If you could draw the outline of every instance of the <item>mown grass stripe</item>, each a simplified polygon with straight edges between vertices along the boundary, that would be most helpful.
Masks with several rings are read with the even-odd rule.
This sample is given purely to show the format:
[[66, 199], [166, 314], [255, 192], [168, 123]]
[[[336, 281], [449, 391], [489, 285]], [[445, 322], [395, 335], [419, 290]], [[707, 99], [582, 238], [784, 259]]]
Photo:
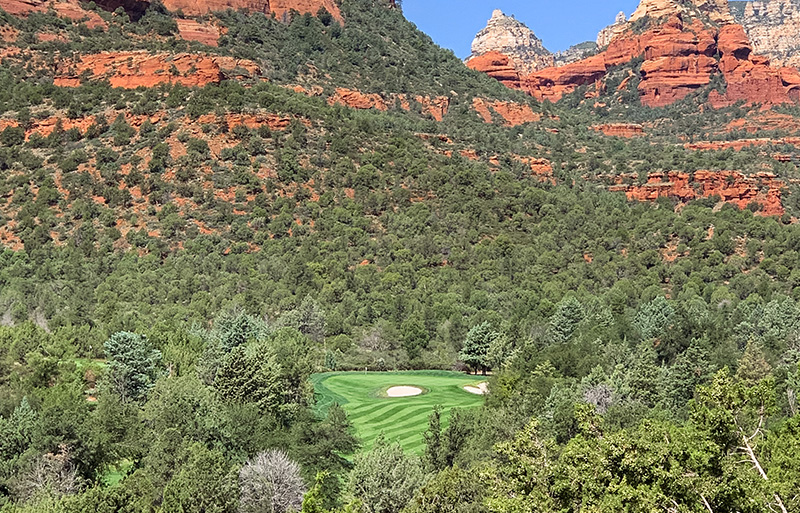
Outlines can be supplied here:
[[[317, 400], [316, 409], [319, 414], [324, 414], [334, 404], [340, 404], [347, 413], [366, 449], [372, 446], [376, 438], [382, 433], [388, 440], [400, 443], [406, 450], [417, 453], [423, 452], [424, 444], [422, 434], [426, 431], [430, 414], [438, 404], [443, 410], [443, 426], [449, 424], [449, 413], [452, 408], [472, 408], [482, 404], [483, 398], [463, 390], [463, 386], [477, 384], [481, 379], [460, 373], [441, 371], [365, 373], [361, 372], [319, 374], [312, 377]], [[428, 391], [423, 395], [404, 398], [383, 398], [380, 393], [390, 387], [401, 385], [419, 386]]]

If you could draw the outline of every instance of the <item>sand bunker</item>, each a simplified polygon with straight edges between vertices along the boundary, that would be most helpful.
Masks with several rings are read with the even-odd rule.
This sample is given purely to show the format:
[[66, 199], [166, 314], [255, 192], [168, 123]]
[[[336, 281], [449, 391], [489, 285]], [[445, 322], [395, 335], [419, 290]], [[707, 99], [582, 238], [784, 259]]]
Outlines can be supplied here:
[[389, 388], [386, 392], [387, 396], [391, 398], [409, 397], [414, 396], [420, 395], [424, 392], [421, 388], [410, 386], [397, 386]]
[[474, 386], [463, 386], [464, 390], [470, 393], [478, 395], [484, 395], [488, 393], [488, 383], [484, 382]]

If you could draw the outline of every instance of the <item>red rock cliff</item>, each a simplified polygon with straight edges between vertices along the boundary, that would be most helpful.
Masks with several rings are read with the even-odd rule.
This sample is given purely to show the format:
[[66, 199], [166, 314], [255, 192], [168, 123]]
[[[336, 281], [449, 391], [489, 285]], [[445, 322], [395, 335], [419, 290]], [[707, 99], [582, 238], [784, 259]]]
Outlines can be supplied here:
[[[506, 56], [498, 53], [488, 53], [467, 62], [468, 67], [485, 72], [511, 88], [522, 89], [538, 99], [555, 101], [584, 85], [599, 84], [610, 68], [628, 63], [637, 58], [644, 58], [640, 71], [639, 93], [643, 104], [655, 107], [668, 105], [711, 83], [713, 74], [721, 73], [727, 83], [726, 94], [712, 93], [710, 97], [712, 106], [724, 106], [742, 100], [748, 103], [777, 104], [800, 101], [800, 72], [793, 68], [772, 67], [767, 58], [754, 55], [742, 25], [731, 23], [728, 13], [710, 16], [716, 23], [705, 22], [700, 18], [692, 17], [675, 8], [675, 2], [643, 0], [651, 11], [659, 13], [658, 23], [653, 22], [641, 35], [630, 28], [619, 33], [602, 53], [566, 66], [547, 68], [525, 75]], [[703, 10], [713, 14], [725, 1], [699, 1]]]
[[785, 212], [782, 203], [782, 190], [786, 184], [770, 173], [759, 173], [750, 177], [734, 171], [698, 171], [693, 174], [675, 171], [667, 173], [656, 172], [648, 175], [648, 181], [642, 185], [616, 185], [609, 188], [611, 191], [624, 191], [629, 199], [643, 201], [653, 201], [661, 197], [669, 197], [685, 202], [698, 198], [718, 196], [722, 202], [733, 204], [743, 209], [754, 203], [761, 206], [760, 215], [781, 215]]
[[[338, 21], [342, 22], [342, 15], [334, 0], [163, 0], [164, 7], [173, 12], [181, 10], [185, 16], [198, 16], [218, 11], [243, 9], [250, 12], [273, 13], [280, 19], [293, 9], [301, 13], [315, 14], [324, 6]], [[0, 0], [0, 7], [11, 14], [21, 15], [33, 12], [43, 12], [52, 6], [60, 15], [75, 19], [79, 19], [85, 16], [100, 19], [97, 15], [83, 10], [80, 5], [80, 0], [57, 1], [53, 0]], [[96, 0], [96, 4], [110, 12], [121, 6], [134, 19], [141, 16], [149, 5], [151, 0]]]
[[218, 83], [225, 79], [243, 76], [255, 78], [260, 75], [260, 70], [255, 63], [226, 57], [196, 54], [157, 54], [153, 55], [143, 51], [135, 52], [110, 52], [81, 56], [77, 61], [65, 61], [60, 64], [58, 73], [54, 80], [54, 85], [64, 87], [74, 87], [80, 85], [80, 77], [88, 75], [90, 79], [108, 80], [112, 87], [128, 88], [149, 87], [164, 83], [177, 83], [189, 86], [204, 86], [211, 83]]

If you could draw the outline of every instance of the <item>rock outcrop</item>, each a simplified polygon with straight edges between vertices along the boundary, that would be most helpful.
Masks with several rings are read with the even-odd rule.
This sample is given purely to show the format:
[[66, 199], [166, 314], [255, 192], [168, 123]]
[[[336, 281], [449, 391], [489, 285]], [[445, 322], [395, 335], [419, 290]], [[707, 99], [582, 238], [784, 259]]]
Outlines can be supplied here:
[[504, 124], [508, 126], [516, 126], [541, 120], [541, 115], [534, 112], [532, 108], [528, 105], [511, 102], [496, 101], [492, 101], [479, 98], [473, 98], [473, 108], [486, 123], [491, 123], [495, 120], [493, 113], [497, 115], [504, 120]]
[[269, 0], [269, 11], [275, 14], [279, 19], [285, 17], [290, 11], [294, 10], [300, 12], [301, 14], [308, 13], [316, 15], [321, 8], [325, 9], [336, 19], [341, 22], [344, 21], [336, 1], [332, 0]]
[[770, 173], [764, 172], [749, 176], [733, 171], [700, 171], [689, 173], [675, 171], [667, 173], [658, 172], [650, 174], [646, 183], [641, 185], [612, 185], [608, 190], [624, 192], [630, 200], [653, 201], [661, 197], [668, 197], [684, 202], [699, 198], [718, 196], [722, 202], [733, 204], [742, 209], [746, 208], [753, 202], [760, 206], [759, 215], [781, 215], [785, 212], [782, 202], [782, 191], [786, 184]]
[[185, 40], [199, 42], [206, 45], [215, 47], [218, 46], [218, 41], [220, 34], [219, 29], [213, 25], [201, 23], [195, 20], [183, 19], [176, 20], [178, 27], [180, 37]]
[[602, 43], [609, 39], [605, 51], [591, 57], [560, 67], [550, 67], [527, 74], [503, 52], [488, 52], [467, 65], [485, 72], [512, 88], [524, 90], [538, 99], [555, 101], [583, 86], [595, 86], [595, 90], [586, 97], [596, 96], [605, 89], [603, 81], [609, 69], [626, 64], [636, 59], [643, 59], [640, 69], [639, 92], [642, 103], [654, 107], [666, 106], [710, 85], [714, 76], [721, 74], [727, 85], [725, 92], [711, 91], [708, 99], [713, 107], [722, 107], [741, 101], [769, 105], [800, 102], [800, 72], [793, 68], [771, 66], [769, 59], [755, 54], [742, 26], [734, 23], [726, 0], [642, 0], [639, 7], [627, 23], [620, 16], [617, 23], [600, 38]]
[[624, 32], [628, 26], [628, 21], [624, 12], [619, 12], [615, 19], [615, 23], [603, 29], [599, 32], [596, 41], [597, 48], [604, 48], [617, 36]]
[[[540, 39], [523, 23], [510, 16], [506, 16], [501, 10], [495, 10], [486, 27], [477, 34], [472, 44], [472, 54], [467, 62], [485, 55], [498, 53], [506, 56], [510, 65], [519, 72], [525, 74], [554, 65], [555, 61], [553, 54], [545, 49]], [[473, 63], [473, 69], [477, 69]]]
[[721, 25], [735, 22], [727, 0], [642, 0], [635, 12], [631, 15], [630, 22], [636, 22], [646, 18], [654, 22], [676, 15], [680, 16], [693, 17], [699, 16], [708, 18], [711, 22]]
[[630, 138], [644, 135], [644, 128], [642, 125], [633, 123], [613, 123], [609, 124], [604, 124], [591, 126], [590, 129], [601, 133], [607, 136], [615, 137]]
[[[163, 0], [164, 7], [173, 12], [181, 11], [185, 16], [200, 16], [212, 12], [230, 9], [269, 14], [274, 13], [280, 20], [293, 10], [303, 13], [317, 14], [321, 8], [325, 8], [337, 21], [342, 22], [341, 12], [334, 0]], [[80, 0], [0, 0], [0, 8], [13, 15], [23, 15], [33, 12], [43, 12], [52, 7], [59, 15], [75, 20], [89, 17], [89, 23], [96, 25], [100, 23], [104, 24], [98, 14], [82, 9]], [[139, 19], [150, 4], [150, 0], [95, 0], [98, 6], [112, 12], [121, 6], [133, 19]]]
[[46, 12], [52, 9], [61, 17], [67, 18], [74, 21], [83, 21], [89, 28], [106, 27], [106, 23], [97, 13], [84, 10], [81, 6], [79, 0], [71, 0], [62, 2], [54, 0], [0, 0], [0, 7], [8, 13], [17, 16], [24, 16], [34, 12]]
[[594, 42], [588, 41], [586, 42], [571, 46], [569, 49], [555, 53], [554, 56], [555, 66], [562, 66], [576, 62], [592, 56], [596, 54], [598, 50], [598, 45]]
[[332, 96], [329, 97], [327, 101], [329, 105], [340, 105], [356, 109], [375, 109], [383, 111], [389, 110], [387, 104], [381, 95], [374, 93], [363, 93], [359, 91], [343, 88], [337, 88]]
[[485, 54], [470, 58], [465, 64], [470, 68], [482, 72], [499, 81], [508, 87], [514, 89], [521, 89], [521, 74], [516, 68], [508, 56], [496, 51], [492, 51]]
[[145, 51], [132, 52], [107, 52], [80, 56], [77, 60], [69, 60], [61, 62], [53, 85], [64, 87], [78, 87], [83, 77], [95, 80], [108, 80], [112, 87], [131, 89], [142, 86], [149, 87], [165, 83], [178, 84], [200, 87], [227, 79], [258, 78], [261, 73], [260, 69], [254, 62], [225, 57], [208, 55], [183, 53], [175, 54], [151, 54]]
[[188, 16], [198, 16], [217, 11], [223, 11], [229, 9], [237, 10], [241, 9], [251, 12], [260, 12], [266, 14], [273, 13], [280, 19], [284, 18], [292, 9], [301, 13], [317, 14], [320, 8], [326, 8], [337, 20], [342, 21], [341, 11], [333, 0], [163, 0], [164, 6], [171, 11], [181, 11]]
[[739, 2], [739, 8], [733, 11], [736, 15], [736, 21], [743, 25], [755, 52], [769, 57], [773, 64], [784, 66], [800, 67], [800, 0], [755, 0], [746, 2]]

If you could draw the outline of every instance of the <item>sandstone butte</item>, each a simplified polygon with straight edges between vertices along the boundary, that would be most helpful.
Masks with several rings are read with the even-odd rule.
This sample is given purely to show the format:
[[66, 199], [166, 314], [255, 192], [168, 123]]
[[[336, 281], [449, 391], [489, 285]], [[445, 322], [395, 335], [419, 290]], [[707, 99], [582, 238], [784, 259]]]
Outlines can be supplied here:
[[467, 62], [469, 67], [486, 73], [511, 88], [523, 90], [538, 99], [556, 101], [581, 86], [595, 84], [602, 89], [602, 81], [609, 69], [642, 57], [639, 92], [643, 104], [653, 107], [668, 105], [711, 83], [712, 75], [721, 72], [727, 83], [727, 93], [712, 92], [709, 99], [713, 107], [722, 107], [742, 100], [748, 103], [777, 104], [800, 101], [800, 73], [796, 68], [772, 67], [768, 58], [755, 55], [743, 27], [732, 22], [732, 16], [717, 13], [728, 5], [725, 0], [694, 0], [694, 5], [720, 24], [704, 24], [700, 19], [686, 16], [676, 3], [665, 0], [643, 0], [631, 22], [648, 15], [651, 19], [661, 16], [660, 23], [639, 34], [629, 28], [613, 38], [602, 53], [562, 67], [550, 67], [527, 74], [520, 72], [508, 57], [499, 52], [488, 52]]
[[[302, 13], [316, 14], [323, 7], [340, 22], [344, 21], [335, 0], [163, 0], [164, 7], [173, 12], [181, 11], [185, 16], [200, 16], [212, 12], [230, 9], [237, 10], [241, 9], [251, 12], [272, 13], [281, 20], [292, 10]], [[10, 14], [23, 15], [32, 12], [43, 12], [52, 7], [60, 15], [75, 20], [89, 18], [88, 26], [106, 26], [98, 14], [82, 9], [80, 0], [0, 0], [0, 7]], [[132, 18], [138, 19], [150, 4], [150, 0], [94, 0], [98, 6], [109, 11], [122, 7]]]
[[165, 83], [181, 84], [188, 86], [203, 86], [232, 78], [257, 78], [261, 73], [259, 67], [251, 61], [239, 60], [229, 57], [181, 53], [177, 54], [159, 54], [153, 55], [144, 51], [110, 52], [80, 56], [77, 61], [70, 60], [61, 62], [53, 85], [64, 87], [77, 87], [80, 83], [81, 77], [87, 75], [93, 79], [108, 80], [112, 87], [128, 88], [149, 87]]
[[608, 190], [625, 192], [629, 200], [653, 201], [661, 197], [675, 198], [682, 202], [687, 202], [694, 199], [718, 196], [722, 202], [733, 204], [742, 209], [755, 202], [763, 208], [757, 214], [767, 216], [776, 216], [783, 215], [785, 211], [781, 203], [782, 193], [785, 184], [771, 173], [763, 172], [750, 176], [734, 171], [697, 171], [693, 174], [675, 171], [667, 173], [657, 172], [649, 174], [647, 182], [641, 185], [620, 184], [611, 186]]

